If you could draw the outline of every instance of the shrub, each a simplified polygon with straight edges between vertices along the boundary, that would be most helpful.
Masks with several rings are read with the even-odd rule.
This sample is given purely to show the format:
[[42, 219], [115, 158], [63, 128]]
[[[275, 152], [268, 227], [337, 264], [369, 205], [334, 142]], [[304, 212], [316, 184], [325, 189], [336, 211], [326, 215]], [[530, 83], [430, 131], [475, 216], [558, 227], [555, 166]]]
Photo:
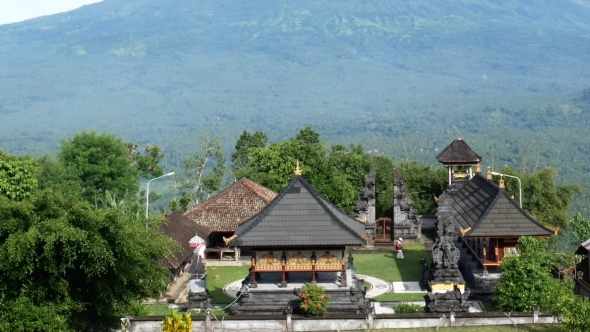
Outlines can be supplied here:
[[395, 313], [403, 314], [408, 313], [424, 313], [424, 309], [421, 305], [408, 303], [402, 303], [393, 308], [395, 309]]
[[135, 317], [139, 317], [148, 316], [152, 315], [152, 311], [151, 306], [137, 301], [134, 301], [130, 303], [128, 311], [131, 316]]
[[329, 301], [330, 297], [327, 295], [325, 295], [325, 289], [320, 286], [307, 283], [301, 290], [299, 294], [299, 298], [301, 298], [300, 309], [302, 309], [306, 314], [318, 316], [325, 314], [327, 305]]
[[577, 295], [570, 297], [563, 305], [561, 317], [563, 324], [568, 332], [583, 332], [590, 331], [590, 300]]
[[179, 314], [176, 310], [173, 310], [171, 314], [165, 318], [165, 319], [162, 323], [162, 332], [191, 332], [192, 328], [192, 321], [191, 317], [189, 313], [185, 313], [184, 315]]

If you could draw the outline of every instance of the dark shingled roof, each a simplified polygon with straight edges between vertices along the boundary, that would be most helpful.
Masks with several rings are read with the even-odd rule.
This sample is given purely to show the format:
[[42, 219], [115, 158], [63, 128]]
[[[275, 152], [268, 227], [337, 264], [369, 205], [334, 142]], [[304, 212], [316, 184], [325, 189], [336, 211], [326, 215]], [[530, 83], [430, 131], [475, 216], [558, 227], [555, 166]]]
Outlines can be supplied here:
[[183, 215], [179, 212], [173, 212], [168, 216], [166, 221], [161, 225], [160, 230], [162, 233], [181, 243], [181, 250], [177, 251], [173, 257], [166, 258], [169, 266], [175, 269], [178, 267], [191, 256], [193, 249], [189, 247], [189, 240], [196, 235], [205, 240], [207, 239], [211, 232], [207, 229], [195, 223]]
[[209, 229], [214, 232], [234, 232], [237, 228], [238, 222], [244, 221], [250, 218], [259, 212], [276, 197], [277, 193], [246, 178], [243, 178], [230, 186], [222, 192], [203, 203], [186, 212], [185, 215], [193, 221], [198, 224]]
[[232, 245], [244, 247], [267, 246], [301, 246], [324, 245], [361, 245], [366, 244], [361, 235], [365, 236], [365, 225], [348, 216], [337, 208], [318, 192], [301, 176], [295, 176], [288, 186], [263, 210], [257, 215], [239, 225], [238, 229], [235, 234], [237, 238], [231, 241]]
[[543, 225], [523, 210], [511, 199], [506, 191], [500, 188], [494, 183], [487, 180], [481, 174], [477, 174], [456, 192], [452, 194], [444, 193], [439, 199], [451, 200], [451, 205], [456, 212], [454, 220], [458, 228], [463, 230], [471, 228], [466, 234], [467, 237], [489, 237], [528, 236], [541, 236], [552, 235], [554, 231]]
[[438, 161], [444, 164], [476, 164], [481, 162], [482, 158], [470, 148], [466, 142], [465, 142], [460, 136], [456, 139], [440, 153], [436, 157]]

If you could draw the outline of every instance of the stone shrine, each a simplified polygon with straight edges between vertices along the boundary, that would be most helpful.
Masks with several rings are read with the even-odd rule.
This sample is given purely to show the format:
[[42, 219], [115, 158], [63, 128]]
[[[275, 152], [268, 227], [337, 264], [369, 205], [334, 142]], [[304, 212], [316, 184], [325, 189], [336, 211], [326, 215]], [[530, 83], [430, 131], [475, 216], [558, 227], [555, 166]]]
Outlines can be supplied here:
[[[454, 241], [458, 234], [452, 220], [454, 216], [454, 211], [451, 206], [439, 205], [437, 216], [437, 236], [432, 251], [432, 265], [428, 272], [429, 276], [428, 285], [429, 291], [425, 297], [426, 303], [426, 310], [429, 312], [468, 312], [470, 304], [467, 301], [470, 291], [466, 290], [465, 282], [459, 269], [458, 265], [460, 258], [460, 250], [455, 246]], [[423, 268], [423, 274], [427, 272]]]

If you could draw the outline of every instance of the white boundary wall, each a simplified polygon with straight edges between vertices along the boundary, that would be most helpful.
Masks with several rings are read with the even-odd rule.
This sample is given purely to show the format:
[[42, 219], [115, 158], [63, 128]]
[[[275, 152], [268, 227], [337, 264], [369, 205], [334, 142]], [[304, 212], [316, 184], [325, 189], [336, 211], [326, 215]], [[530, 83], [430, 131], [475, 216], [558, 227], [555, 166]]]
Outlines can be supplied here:
[[[208, 316], [205, 319], [194, 317], [192, 331], [207, 332], [251, 332], [266, 331], [270, 332], [325, 331], [377, 331], [381, 329], [416, 328], [462, 326], [518, 325], [529, 324], [545, 324], [558, 323], [553, 316], [546, 314], [518, 314], [508, 315], [508, 313], [478, 313], [478, 314], [446, 315], [423, 314], [413, 315], [384, 315], [384, 317], [373, 317], [373, 315], [344, 318], [303, 318], [287, 315], [280, 317], [259, 317], [235, 316], [225, 319]], [[160, 332], [162, 318], [131, 318], [129, 332]]]

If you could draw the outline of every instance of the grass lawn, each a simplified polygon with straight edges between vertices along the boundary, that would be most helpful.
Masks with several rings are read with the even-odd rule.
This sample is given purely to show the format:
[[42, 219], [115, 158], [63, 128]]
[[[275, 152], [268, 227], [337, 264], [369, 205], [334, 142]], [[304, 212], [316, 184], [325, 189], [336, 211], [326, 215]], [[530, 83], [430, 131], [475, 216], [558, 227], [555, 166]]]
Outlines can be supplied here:
[[[170, 315], [173, 309], [169, 308], [167, 304], [154, 304], [149, 306], [151, 311], [149, 316], [166, 316]], [[222, 316], [226, 314], [230, 314], [228, 310], [218, 309], [212, 309], [212, 313], [216, 316]], [[204, 316], [206, 312], [200, 311], [202, 312], [197, 312], [193, 311], [190, 316]], [[184, 313], [187, 311], [184, 309], [175, 309], [180, 313]]]
[[234, 299], [224, 294], [223, 289], [227, 284], [239, 279], [243, 279], [248, 275], [249, 266], [207, 266], [207, 287], [212, 297], [212, 303], [217, 304], [230, 303], [234, 301]]
[[386, 293], [373, 298], [373, 299], [380, 302], [395, 302], [402, 301], [406, 302], [415, 301], [424, 301], [424, 296], [427, 294], [423, 293]]
[[430, 258], [428, 252], [426, 251], [423, 243], [414, 243], [405, 245], [403, 251], [405, 260], [396, 260], [396, 252], [363, 254], [354, 254], [354, 264], [356, 268], [356, 273], [361, 274], [368, 275], [388, 281], [419, 281], [421, 276], [421, 267], [419, 262], [423, 257], [426, 258], [428, 264], [430, 264]]
[[565, 331], [561, 325], [553, 324], [537, 324], [535, 325], [520, 325], [516, 327], [512, 326], [493, 326], [471, 327], [442, 327], [438, 329], [436, 328], [425, 328], [385, 330], [370, 330], [370, 332], [425, 332], [429, 331], [450, 332], [522, 332], [563, 332]]

